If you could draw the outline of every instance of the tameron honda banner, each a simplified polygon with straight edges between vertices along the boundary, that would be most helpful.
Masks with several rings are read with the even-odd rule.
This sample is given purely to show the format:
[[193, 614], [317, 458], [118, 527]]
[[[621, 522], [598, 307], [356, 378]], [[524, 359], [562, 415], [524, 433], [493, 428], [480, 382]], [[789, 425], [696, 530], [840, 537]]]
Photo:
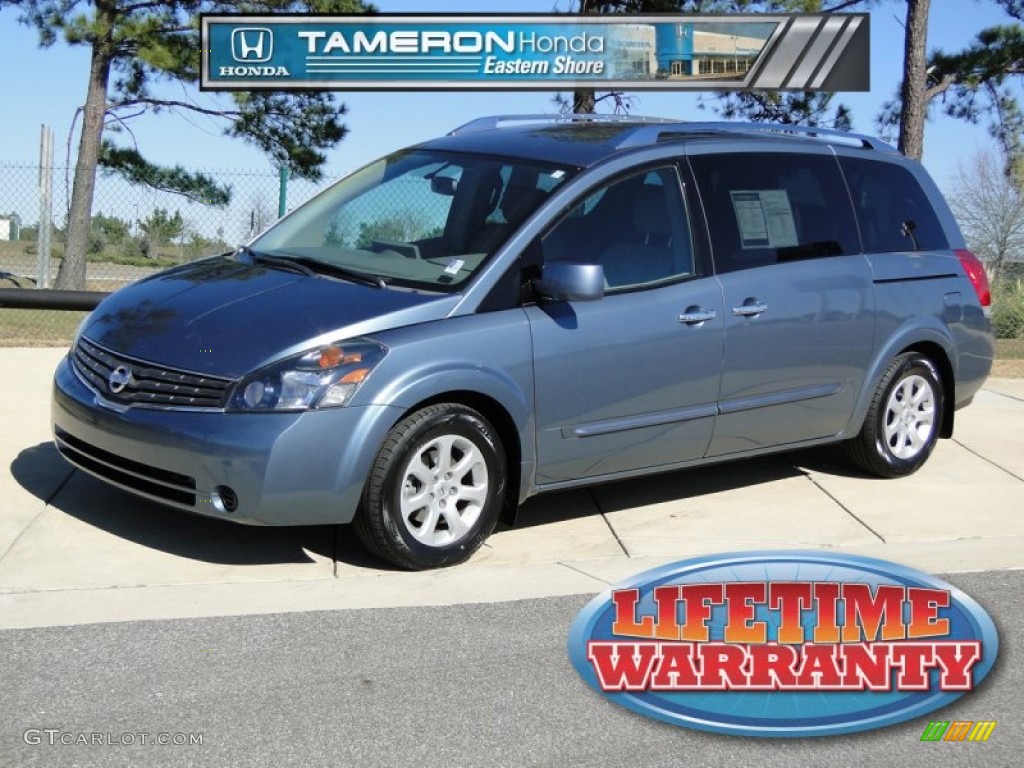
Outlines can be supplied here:
[[563, 14], [542, 16], [290, 16], [206, 15], [202, 17], [202, 89], [207, 90], [295, 89], [394, 90], [427, 89], [552, 90], [591, 86], [607, 89], [726, 90], [777, 89], [866, 91], [869, 87], [869, 17], [862, 14], [688, 16], [568, 16]]

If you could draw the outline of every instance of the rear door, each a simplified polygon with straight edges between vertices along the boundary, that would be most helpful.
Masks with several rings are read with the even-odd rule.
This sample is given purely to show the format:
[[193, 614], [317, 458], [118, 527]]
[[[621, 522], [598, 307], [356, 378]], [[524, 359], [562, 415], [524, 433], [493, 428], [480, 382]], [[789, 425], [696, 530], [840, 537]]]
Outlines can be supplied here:
[[534, 344], [537, 453], [537, 480], [540, 485], [625, 472], [702, 458], [712, 436], [720, 376], [723, 326], [720, 288], [699, 253], [690, 230], [679, 167], [670, 163], [635, 172], [597, 188], [570, 211], [539, 243], [544, 261], [571, 260], [604, 265], [607, 294], [599, 301], [546, 303], [526, 307]]
[[715, 431], [707, 455], [719, 456], [835, 435], [848, 425], [870, 361], [873, 347], [874, 297], [871, 271], [861, 249], [848, 193], [834, 156], [813, 152], [756, 149], [723, 153], [699, 146], [691, 151], [691, 162], [708, 219], [713, 255], [724, 299], [724, 367]]

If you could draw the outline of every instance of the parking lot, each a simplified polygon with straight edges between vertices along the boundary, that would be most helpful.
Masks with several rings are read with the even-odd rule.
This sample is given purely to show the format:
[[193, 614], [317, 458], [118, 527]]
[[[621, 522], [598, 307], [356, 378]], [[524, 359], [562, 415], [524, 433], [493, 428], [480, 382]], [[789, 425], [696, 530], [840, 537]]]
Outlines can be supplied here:
[[819, 449], [553, 494], [531, 500], [520, 512], [516, 527], [499, 531], [469, 564], [435, 573], [400, 573], [365, 554], [344, 527], [300, 528], [250, 528], [182, 514], [107, 487], [67, 465], [51, 445], [48, 423], [49, 380], [63, 349], [1, 349], [5, 377], [0, 384], [4, 428], [0, 436], [0, 487], [5, 501], [0, 519], [0, 628], [31, 627], [128, 620], [254, 614], [347, 608], [456, 604], [595, 593], [628, 575], [693, 554], [765, 548], [824, 549], [876, 556], [939, 573], [1024, 568], [1024, 522], [1019, 501], [1024, 490], [1024, 380], [991, 379], [971, 407], [958, 414], [956, 439], [942, 442], [925, 468], [912, 478], [890, 481], [868, 478], [851, 469], [839, 451]]

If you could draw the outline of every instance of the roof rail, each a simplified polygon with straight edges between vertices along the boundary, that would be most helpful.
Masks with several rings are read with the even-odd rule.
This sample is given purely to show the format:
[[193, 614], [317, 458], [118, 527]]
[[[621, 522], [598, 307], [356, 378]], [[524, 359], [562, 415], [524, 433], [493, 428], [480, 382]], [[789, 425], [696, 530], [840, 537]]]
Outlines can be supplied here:
[[546, 114], [496, 115], [477, 118], [450, 131], [447, 136], [497, 129], [510, 124], [535, 123], [614, 123], [619, 122], [673, 124], [677, 121], [669, 119], [629, 115], [609, 114], [590, 114], [569, 113], [565, 114]]
[[676, 122], [669, 125], [664, 124], [639, 126], [623, 135], [615, 144], [618, 149], [647, 145], [682, 137], [677, 135], [707, 132], [716, 133], [749, 134], [770, 133], [774, 135], [814, 139], [827, 143], [875, 150], [881, 152], [898, 154], [898, 150], [890, 144], [871, 136], [817, 127], [771, 123], [697, 122]]

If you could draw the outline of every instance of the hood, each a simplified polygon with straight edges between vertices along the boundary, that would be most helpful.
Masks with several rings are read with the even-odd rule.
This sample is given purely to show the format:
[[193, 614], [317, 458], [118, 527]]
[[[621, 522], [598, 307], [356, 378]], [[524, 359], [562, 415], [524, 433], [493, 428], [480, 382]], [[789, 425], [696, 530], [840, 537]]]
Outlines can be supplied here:
[[118, 353], [166, 366], [215, 375], [234, 377], [244, 375], [274, 360], [317, 344], [443, 318], [458, 303], [455, 295], [426, 294], [351, 283], [329, 277], [310, 277], [268, 266], [240, 262], [228, 256], [206, 259], [166, 271], [121, 289], [103, 301], [90, 316], [82, 332], [91, 340]]

